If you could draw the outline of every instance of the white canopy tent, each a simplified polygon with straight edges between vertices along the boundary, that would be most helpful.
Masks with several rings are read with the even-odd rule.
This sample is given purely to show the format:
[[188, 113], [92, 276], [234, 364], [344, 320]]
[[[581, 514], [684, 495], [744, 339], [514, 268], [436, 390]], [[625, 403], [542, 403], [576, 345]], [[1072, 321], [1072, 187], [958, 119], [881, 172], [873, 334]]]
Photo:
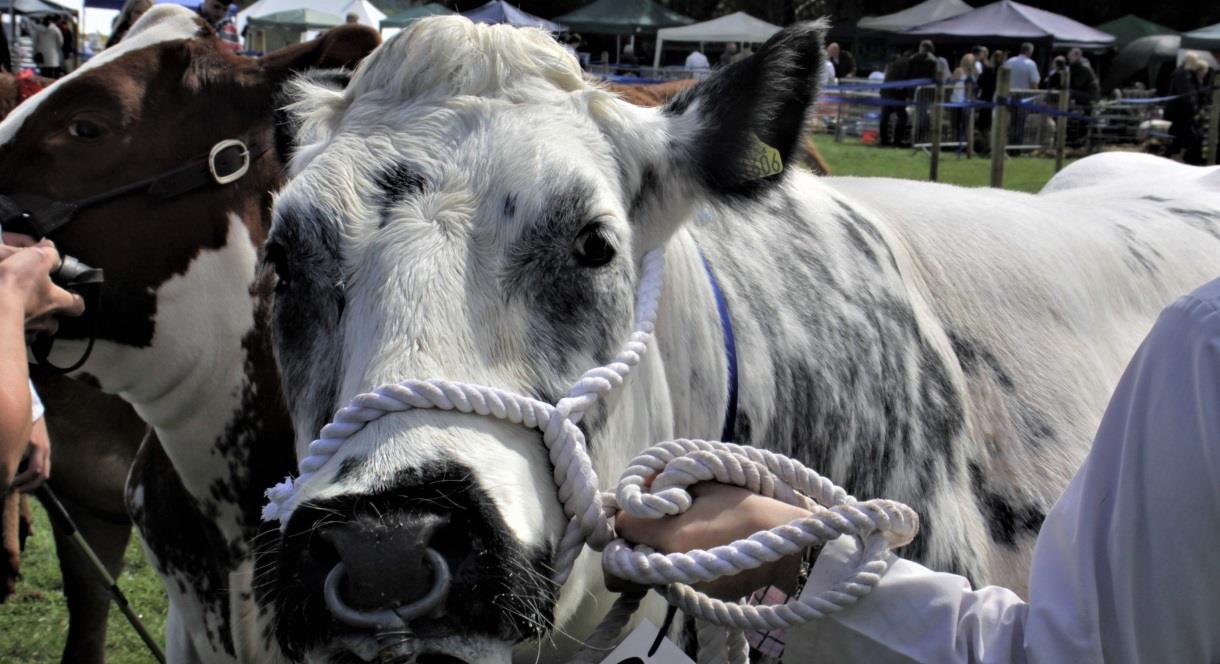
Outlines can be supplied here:
[[764, 42], [782, 28], [742, 12], [731, 14], [704, 22], [686, 26], [660, 29], [657, 33], [657, 41], [653, 66], [659, 68], [663, 41], [698, 42], [742, 42], [747, 43]]
[[359, 18], [359, 23], [376, 29], [387, 16], [367, 0], [259, 0], [237, 14], [237, 26], [239, 33], [244, 30], [247, 20], [252, 17], [260, 17], [283, 11], [302, 9], [308, 9], [344, 17], [349, 13], [355, 13]]
[[868, 16], [861, 18], [857, 24], [858, 29], [890, 32], [901, 32], [914, 27], [960, 15], [972, 10], [973, 8], [961, 0], [926, 0], [919, 4], [901, 11], [881, 16]]

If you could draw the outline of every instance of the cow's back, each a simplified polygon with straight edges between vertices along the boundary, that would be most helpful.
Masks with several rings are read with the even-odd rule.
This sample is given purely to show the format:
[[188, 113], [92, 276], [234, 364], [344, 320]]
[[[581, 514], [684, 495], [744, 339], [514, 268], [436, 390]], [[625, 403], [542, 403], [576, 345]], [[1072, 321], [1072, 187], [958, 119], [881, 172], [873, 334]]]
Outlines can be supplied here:
[[1023, 589], [1033, 537], [1043, 517], [1084, 458], [1115, 383], [1160, 310], [1172, 300], [1220, 274], [1220, 172], [1172, 170], [1163, 178], [1148, 176], [1037, 195], [889, 180], [837, 179], [830, 186], [864, 206], [862, 212], [875, 217], [895, 249], [912, 301], [930, 314], [929, 335], [942, 333], [965, 386], [967, 428], [965, 440], [974, 497], [990, 524], [992, 581]]

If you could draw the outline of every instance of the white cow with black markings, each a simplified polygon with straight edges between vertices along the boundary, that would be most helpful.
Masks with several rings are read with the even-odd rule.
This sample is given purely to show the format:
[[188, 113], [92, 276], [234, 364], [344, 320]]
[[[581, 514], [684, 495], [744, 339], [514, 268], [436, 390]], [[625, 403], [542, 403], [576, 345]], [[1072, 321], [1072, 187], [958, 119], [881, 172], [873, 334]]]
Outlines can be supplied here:
[[[805, 23], [781, 31], [752, 57], [721, 70], [662, 109], [632, 108], [583, 78], [575, 61], [543, 33], [441, 18], [422, 20], [372, 54], [342, 92], [301, 82], [296, 92], [294, 178], [278, 197], [267, 255], [279, 278], [275, 306], [276, 349], [303, 457], [313, 433], [356, 394], [404, 379], [441, 378], [493, 386], [553, 403], [584, 370], [608, 362], [631, 330], [641, 256], [664, 245], [668, 257], [655, 347], [623, 385], [581, 422], [597, 472], [607, 486], [639, 449], [673, 437], [718, 438], [727, 418], [737, 440], [798, 458], [861, 497], [883, 496], [907, 502], [921, 513], [922, 533], [904, 553], [931, 566], [1024, 591], [1031, 547], [1043, 517], [1083, 458], [1112, 386], [1163, 304], [1220, 273], [1220, 174], [1158, 162], [1137, 180], [1099, 195], [1091, 187], [1039, 195], [882, 179], [814, 177], [798, 169], [760, 178], [745, 177], [762, 144], [776, 148], [786, 165], [799, 141], [821, 63], [822, 25]], [[610, 605], [595, 555], [587, 551], [564, 588], [547, 581], [565, 521], [539, 434], [484, 417], [415, 409], [380, 419], [347, 440], [297, 492], [299, 501], [257, 585], [278, 608], [275, 632], [290, 657], [338, 662], [383, 652], [418, 662], [563, 661]], [[451, 578], [447, 593], [390, 639], [347, 618], [418, 602], [445, 570]], [[323, 582], [341, 561], [347, 573], [327, 594]], [[735, 382], [725, 342], [730, 329], [735, 340]], [[722, 292], [729, 324], [718, 314], [716, 287]]]

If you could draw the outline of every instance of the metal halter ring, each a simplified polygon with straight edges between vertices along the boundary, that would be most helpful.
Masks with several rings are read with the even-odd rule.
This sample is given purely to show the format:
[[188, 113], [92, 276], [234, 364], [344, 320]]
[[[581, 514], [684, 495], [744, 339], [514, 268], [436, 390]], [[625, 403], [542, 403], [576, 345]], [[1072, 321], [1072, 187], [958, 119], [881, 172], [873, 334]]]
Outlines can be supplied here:
[[[208, 168], [215, 182], [221, 185], [233, 182], [243, 177], [249, 169], [251, 160], [250, 151], [243, 141], [235, 139], [226, 139], [215, 144], [211, 149], [208, 160]], [[222, 157], [223, 153], [232, 148], [240, 149], [241, 165], [231, 172], [222, 173], [218, 167], [218, 158]]]
[[404, 628], [410, 621], [431, 611], [443, 601], [448, 592], [451, 579], [449, 568], [443, 556], [433, 549], [429, 547], [426, 551], [426, 560], [434, 574], [433, 585], [426, 595], [415, 601], [394, 609], [384, 609], [376, 611], [362, 611], [348, 606], [341, 596], [339, 588], [346, 571], [344, 562], [338, 562], [328, 574], [324, 584], [324, 596], [327, 607], [338, 620], [354, 627], [382, 630], [395, 630]]

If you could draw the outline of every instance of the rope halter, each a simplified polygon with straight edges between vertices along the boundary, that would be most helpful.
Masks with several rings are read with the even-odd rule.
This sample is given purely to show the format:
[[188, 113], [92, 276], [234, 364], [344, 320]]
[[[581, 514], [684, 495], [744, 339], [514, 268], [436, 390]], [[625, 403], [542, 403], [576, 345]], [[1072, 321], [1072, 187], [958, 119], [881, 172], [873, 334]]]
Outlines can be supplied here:
[[[780, 628], [807, 622], [848, 606], [873, 589], [888, 565], [888, 550], [911, 542], [918, 528], [918, 517], [908, 506], [888, 500], [857, 501], [842, 489], [796, 461], [761, 449], [727, 443], [682, 439], [655, 444], [635, 459], [622, 477], [615, 493], [603, 493], [578, 424], [586, 412], [621, 384], [646, 353], [653, 339], [664, 271], [664, 248], [657, 248], [643, 257], [633, 334], [610, 363], [585, 372], [555, 405], [494, 387], [442, 380], [407, 380], [358, 395], [325, 426], [299, 463], [300, 474], [268, 490], [263, 520], [280, 520], [282, 530], [300, 501], [296, 487], [316, 475], [349, 439], [371, 422], [390, 414], [416, 409], [437, 409], [492, 417], [540, 431], [552, 465], [557, 494], [569, 523], [556, 551], [552, 580], [560, 586], [567, 581], [576, 559], [586, 544], [602, 554], [606, 572], [642, 585], [666, 585], [667, 600], [694, 617], [735, 630]], [[707, 480], [739, 486], [812, 511], [810, 516], [711, 550], [661, 554], [614, 538], [613, 516], [620, 508], [640, 518], [660, 518], [684, 512], [692, 503], [687, 487]], [[862, 538], [864, 553], [852, 575], [828, 590], [778, 606], [749, 606], [712, 599], [689, 585], [744, 571], [830, 541], [846, 534]], [[576, 659], [604, 654], [628, 620], [640, 596], [623, 595]], [[728, 662], [744, 662], [748, 649], [739, 633], [715, 639], [728, 645]]]

